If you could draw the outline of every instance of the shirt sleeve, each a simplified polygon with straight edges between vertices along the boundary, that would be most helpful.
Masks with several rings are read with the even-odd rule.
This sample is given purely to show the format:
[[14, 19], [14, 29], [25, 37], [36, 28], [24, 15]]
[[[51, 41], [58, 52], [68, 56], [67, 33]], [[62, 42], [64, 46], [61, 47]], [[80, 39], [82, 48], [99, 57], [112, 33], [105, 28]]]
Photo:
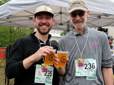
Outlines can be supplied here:
[[7, 58], [6, 63], [6, 74], [9, 79], [12, 78], [14, 78], [20, 75], [21, 75], [26, 71], [23, 66], [22, 61], [22, 57], [24, 53], [22, 52], [24, 52], [23, 49], [23, 45], [22, 40], [18, 40], [14, 45], [13, 44], [10, 50], [11, 53], [9, 57]]
[[101, 37], [103, 38], [101, 39], [102, 41], [102, 67], [105, 68], [112, 67], [112, 58], [110, 49], [107, 36], [106, 35]]
[[61, 38], [59, 41], [59, 50], [64, 51], [66, 49], [64, 48], [65, 46], [64, 47], [65, 43], [64, 42]]

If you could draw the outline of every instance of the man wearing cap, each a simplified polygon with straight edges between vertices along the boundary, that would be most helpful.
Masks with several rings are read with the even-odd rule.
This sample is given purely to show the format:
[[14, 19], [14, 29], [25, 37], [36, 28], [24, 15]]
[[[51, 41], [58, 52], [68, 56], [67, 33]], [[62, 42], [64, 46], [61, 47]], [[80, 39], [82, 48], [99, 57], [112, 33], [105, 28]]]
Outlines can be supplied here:
[[[48, 66], [46, 67], [42, 65], [44, 61], [43, 62], [44, 57], [50, 54], [54, 54], [55, 53], [55, 49], [57, 49], [58, 48], [54, 48], [52, 44], [51, 46], [50, 40], [51, 36], [49, 33], [51, 29], [54, 24], [54, 18], [53, 20], [54, 15], [53, 10], [49, 7], [44, 5], [42, 6], [37, 7], [34, 13], [33, 23], [36, 29], [37, 29], [36, 32], [35, 32], [28, 36], [18, 40], [13, 44], [11, 49], [10, 50], [12, 54], [11, 55], [8, 59], [7, 57], [6, 70], [6, 74], [9, 79], [14, 78], [14, 85], [58, 85], [59, 80], [59, 76], [58, 71], [61, 75], [63, 71], [64, 72], [62, 69], [56, 69], [56, 68], [52, 66], [48, 67]], [[58, 61], [59, 60], [55, 59], [55, 63], [58, 63]]]
[[62, 38], [59, 42], [61, 50], [65, 51], [64, 50], [69, 52], [69, 59], [68, 63], [66, 67], [66, 71], [64, 76], [62, 76], [60, 81], [60, 85], [113, 85], [113, 80], [112, 65], [112, 61], [109, 44], [108, 43], [107, 35], [94, 29], [87, 27], [87, 24], [86, 24], [89, 13], [88, 9], [86, 5], [83, 1], [79, 0], [76, 0], [71, 4], [69, 12], [73, 30], [71, 31]]

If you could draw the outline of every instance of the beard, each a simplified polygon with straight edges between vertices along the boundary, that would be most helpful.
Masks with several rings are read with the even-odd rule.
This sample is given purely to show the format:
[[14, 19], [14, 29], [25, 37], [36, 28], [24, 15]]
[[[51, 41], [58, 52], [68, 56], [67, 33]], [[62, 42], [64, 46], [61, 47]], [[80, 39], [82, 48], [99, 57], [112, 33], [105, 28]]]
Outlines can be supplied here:
[[75, 21], [76, 20], [72, 21], [72, 25], [77, 28], [83, 28], [85, 25], [84, 21], [79, 20]]
[[52, 27], [52, 25], [51, 27], [49, 23], [38, 23], [40, 24], [36, 25], [37, 31], [42, 35], [47, 35], [50, 31]]
[[49, 30], [45, 31], [40, 30], [44, 28], [37, 28], [37, 31], [42, 35], [46, 35], [50, 32], [51, 28], [52, 27], [48, 28], [48, 29]]

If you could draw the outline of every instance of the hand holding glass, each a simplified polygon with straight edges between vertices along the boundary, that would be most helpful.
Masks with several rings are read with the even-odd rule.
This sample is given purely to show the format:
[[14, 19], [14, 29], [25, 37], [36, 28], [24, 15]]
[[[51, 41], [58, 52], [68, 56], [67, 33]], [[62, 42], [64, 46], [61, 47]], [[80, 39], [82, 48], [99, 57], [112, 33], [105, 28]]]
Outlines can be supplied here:
[[59, 60], [58, 64], [56, 65], [55, 66], [55, 67], [60, 68], [66, 67], [65, 66], [68, 60], [68, 52], [66, 51], [57, 51], [57, 56]]

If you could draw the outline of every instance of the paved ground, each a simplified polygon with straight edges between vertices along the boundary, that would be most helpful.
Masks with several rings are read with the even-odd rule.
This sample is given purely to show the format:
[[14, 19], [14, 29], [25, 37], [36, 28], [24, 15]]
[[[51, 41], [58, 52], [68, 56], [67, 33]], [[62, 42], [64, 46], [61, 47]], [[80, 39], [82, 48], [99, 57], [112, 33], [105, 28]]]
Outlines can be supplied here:
[[5, 61], [4, 63], [5, 60], [4, 59], [0, 59], [0, 85], [5, 85], [5, 78], [4, 73]]
[[[5, 85], [5, 59], [0, 59], [0, 85]], [[9, 85], [13, 85], [13, 80], [10, 80], [10, 81]]]

